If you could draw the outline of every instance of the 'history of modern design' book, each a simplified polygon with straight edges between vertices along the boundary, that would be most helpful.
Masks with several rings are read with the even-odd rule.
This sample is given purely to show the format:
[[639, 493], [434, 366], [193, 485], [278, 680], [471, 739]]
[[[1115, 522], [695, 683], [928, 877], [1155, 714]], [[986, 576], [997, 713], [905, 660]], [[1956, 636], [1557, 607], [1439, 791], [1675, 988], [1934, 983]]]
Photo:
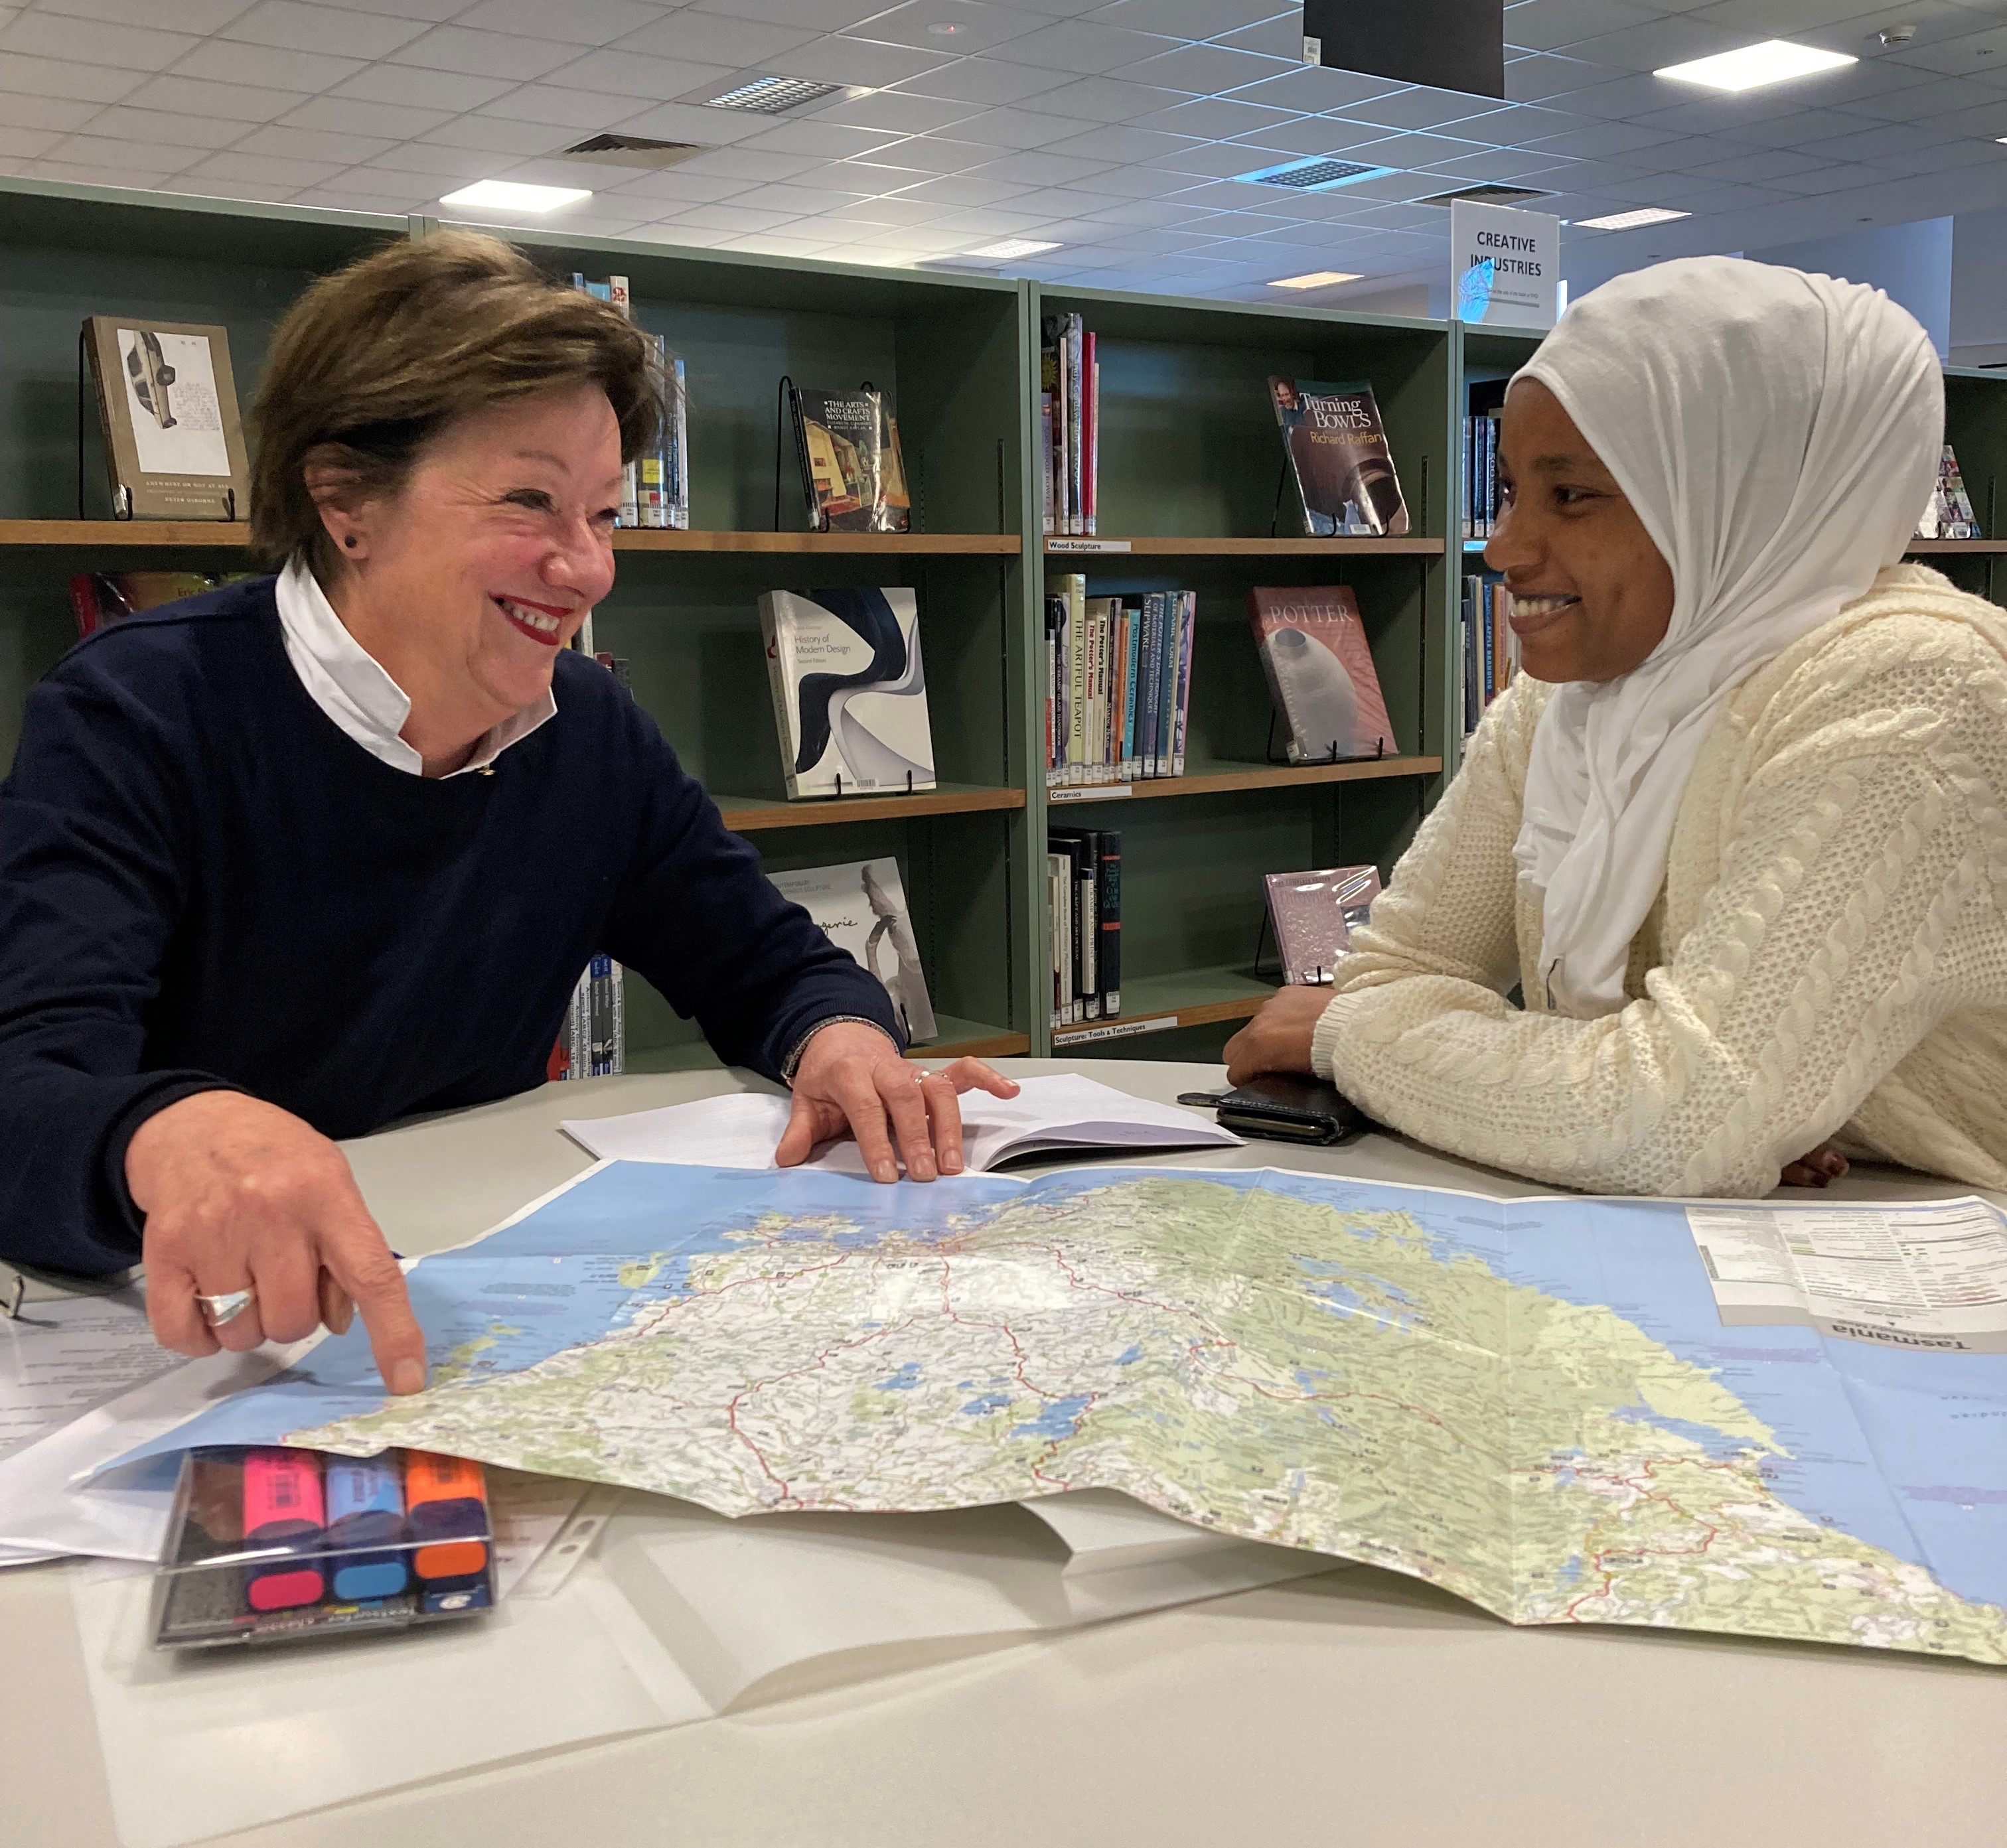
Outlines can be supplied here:
[[936, 777], [914, 591], [903, 587], [767, 591], [759, 604], [788, 799], [875, 792], [933, 789]]
[[1268, 381], [1272, 401], [1282, 433], [1307, 530], [1313, 536], [1404, 536], [1409, 531], [1409, 520], [1374, 395], [1364, 383], [1330, 383], [1273, 376]]
[[1396, 755], [1397, 746], [1354, 594], [1348, 586], [1250, 589], [1247, 608], [1275, 706], [1288, 728], [1286, 754], [1292, 764]]
[[884, 986], [909, 1042], [918, 1043], [934, 1039], [937, 1030], [896, 859], [883, 859], [775, 873], [769, 876], [781, 894], [804, 908], [834, 945], [845, 951]]

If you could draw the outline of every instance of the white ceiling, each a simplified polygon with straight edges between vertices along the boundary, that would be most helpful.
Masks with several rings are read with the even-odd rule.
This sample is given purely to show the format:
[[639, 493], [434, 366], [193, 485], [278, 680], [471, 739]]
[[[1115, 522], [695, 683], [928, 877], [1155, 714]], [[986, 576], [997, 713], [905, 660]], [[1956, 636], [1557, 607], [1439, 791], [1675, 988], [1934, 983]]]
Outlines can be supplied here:
[[[438, 195], [479, 177], [594, 187], [562, 221], [593, 234], [874, 263], [924, 263], [1008, 236], [1052, 240], [1063, 248], [1012, 268], [1078, 284], [1254, 298], [1275, 277], [1325, 268], [1366, 274], [1336, 299], [1439, 272], [1446, 261], [1444, 213], [1409, 202], [1466, 182], [1505, 180], [1554, 192], [1540, 207], [1575, 220], [1650, 203], [1693, 213], [1690, 224], [1618, 234], [1640, 252], [1762, 247], [1839, 230], [2006, 204], [2007, 0], [1927, 0], [1858, 12], [1859, 0], [1520, 0], [1506, 10], [1508, 104], [1300, 65], [1301, 11], [1253, 0], [35, 0], [0, 8], [0, 172], [370, 212], [436, 212]], [[1774, 35], [1857, 54], [1857, 65], [1736, 97], [1653, 79], [1650, 69]], [[774, 120], [673, 101], [741, 72], [772, 72], [869, 86], [871, 93]], [[714, 147], [677, 169], [651, 175], [551, 160], [552, 153], [594, 131], [614, 129]], [[1230, 177], [1302, 156], [1332, 153], [1399, 171], [1324, 195], [1296, 196]], [[1913, 24], [1910, 42], [1885, 50], [1877, 28]]]

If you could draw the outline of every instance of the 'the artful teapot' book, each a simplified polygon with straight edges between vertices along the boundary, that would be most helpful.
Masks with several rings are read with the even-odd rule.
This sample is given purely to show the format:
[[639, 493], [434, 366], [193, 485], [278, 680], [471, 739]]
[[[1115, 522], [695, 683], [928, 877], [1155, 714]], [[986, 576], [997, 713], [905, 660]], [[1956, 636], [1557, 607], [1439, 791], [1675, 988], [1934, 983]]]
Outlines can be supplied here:
[[1395, 756], [1397, 746], [1354, 594], [1349, 587], [1255, 587], [1248, 591], [1248, 615], [1276, 710], [1288, 727], [1287, 754], [1291, 764]]
[[933, 789], [936, 778], [914, 591], [907, 587], [769, 591], [760, 597], [760, 608], [788, 798]]
[[1409, 531], [1409, 521], [1374, 393], [1365, 383], [1330, 383], [1273, 376], [1268, 381], [1272, 400], [1291, 464], [1307, 532], [1314, 536], [1403, 536]]

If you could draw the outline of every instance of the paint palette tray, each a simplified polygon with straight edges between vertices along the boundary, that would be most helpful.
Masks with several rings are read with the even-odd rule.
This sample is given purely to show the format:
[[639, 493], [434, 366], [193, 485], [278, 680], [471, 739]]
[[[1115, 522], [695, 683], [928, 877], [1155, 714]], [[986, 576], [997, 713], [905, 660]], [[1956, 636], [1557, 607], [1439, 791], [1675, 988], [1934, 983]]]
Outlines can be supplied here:
[[171, 1649], [329, 1638], [463, 1619], [492, 1608], [495, 1600], [492, 1540], [484, 1476], [479, 1464], [419, 1451], [394, 1450], [358, 1459], [302, 1448], [229, 1447], [192, 1449], [183, 1456], [166, 1548], [153, 1584], [150, 1634], [156, 1647]]

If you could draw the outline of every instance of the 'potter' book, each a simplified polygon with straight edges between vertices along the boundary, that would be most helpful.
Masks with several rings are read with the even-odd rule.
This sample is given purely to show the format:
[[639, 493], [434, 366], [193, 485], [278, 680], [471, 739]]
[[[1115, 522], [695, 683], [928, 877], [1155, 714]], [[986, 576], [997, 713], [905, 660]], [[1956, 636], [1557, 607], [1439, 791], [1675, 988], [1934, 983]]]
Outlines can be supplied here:
[[1395, 756], [1398, 749], [1354, 594], [1347, 586], [1328, 587], [1254, 588], [1248, 594], [1248, 614], [1275, 705], [1287, 728], [1287, 756], [1292, 764]]
[[907, 587], [767, 591], [759, 604], [788, 799], [866, 792], [914, 792], [934, 788], [936, 778], [915, 593]]

